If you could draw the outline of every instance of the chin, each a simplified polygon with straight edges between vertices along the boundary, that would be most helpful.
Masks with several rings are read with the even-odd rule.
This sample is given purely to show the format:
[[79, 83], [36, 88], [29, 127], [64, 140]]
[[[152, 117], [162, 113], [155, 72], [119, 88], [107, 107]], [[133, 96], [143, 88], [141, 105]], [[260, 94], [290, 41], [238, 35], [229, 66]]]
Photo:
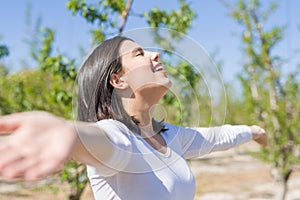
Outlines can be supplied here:
[[169, 89], [170, 89], [172, 85], [172, 81], [169, 79], [168, 78], [165, 82], [161, 83], [162, 87], [165, 87], [167, 91]]
[[167, 84], [168, 89], [170, 89], [172, 86], [172, 80], [171, 82], [170, 78]]
[[167, 92], [168, 92], [172, 85], [172, 82], [170, 81], [162, 85], [161, 86], [159, 89], [159, 93], [161, 93], [163, 97]]

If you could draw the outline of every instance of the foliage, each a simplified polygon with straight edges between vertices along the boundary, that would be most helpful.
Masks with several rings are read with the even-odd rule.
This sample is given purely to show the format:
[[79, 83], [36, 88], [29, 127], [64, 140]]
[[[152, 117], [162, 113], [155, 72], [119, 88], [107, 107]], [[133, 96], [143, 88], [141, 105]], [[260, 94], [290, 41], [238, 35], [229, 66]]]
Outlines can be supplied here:
[[295, 68], [287, 76], [281, 72], [283, 66], [282, 57], [273, 54], [273, 51], [276, 46], [283, 38], [284, 26], [274, 26], [267, 30], [264, 26], [271, 14], [278, 6], [274, 3], [270, 3], [268, 8], [263, 11], [263, 2], [256, 0], [239, 0], [235, 5], [231, 5], [230, 10], [232, 11], [231, 15], [243, 28], [242, 40], [244, 52], [248, 59], [244, 66], [243, 70], [239, 77], [241, 81], [244, 92], [245, 113], [254, 113], [248, 117], [252, 121], [254, 119], [264, 127], [270, 135], [269, 148], [262, 151], [265, 158], [273, 163], [274, 167], [279, 170], [280, 179], [284, 184], [284, 191], [281, 198], [284, 199], [287, 189], [287, 182], [294, 169], [296, 163], [300, 162], [298, 153], [300, 142], [298, 133], [300, 116], [299, 96], [299, 80], [296, 78], [299, 73], [299, 69]]
[[[43, 33], [43, 40], [42, 40], [38, 58], [39, 67], [40, 71], [51, 74], [55, 78], [61, 80], [59, 85], [54, 84], [50, 91], [50, 95], [55, 99], [55, 104], [59, 109], [59, 113], [51, 112], [69, 119], [72, 119], [73, 113], [73, 101], [75, 97], [73, 93], [73, 88], [77, 73], [74, 59], [70, 59], [61, 55], [51, 56], [52, 42], [53, 44], [54, 34], [53, 30], [47, 28], [40, 31]], [[74, 200], [79, 199], [84, 189], [87, 182], [87, 179], [85, 170], [85, 166], [75, 161], [69, 161], [62, 172], [62, 181], [66, 181], [70, 184], [71, 188], [71, 192], [69, 196], [69, 200]], [[56, 80], [55, 83], [59, 83]]]
[[108, 0], [100, 1], [96, 4], [87, 4], [85, 0], [69, 0], [66, 5], [69, 10], [72, 11], [73, 15], [79, 14], [82, 17], [90, 24], [95, 25], [95, 29], [91, 30], [92, 36], [92, 40], [93, 44], [102, 42], [105, 38], [107, 34], [116, 34], [115, 29], [119, 29], [119, 31], [122, 31], [120, 26], [121, 20], [119, 20], [122, 14], [125, 9], [125, 0]]
[[[49, 111], [57, 115], [70, 119], [72, 118], [72, 110], [73, 86], [77, 73], [76, 59], [71, 59], [61, 54], [53, 55], [53, 42], [55, 38], [55, 34], [53, 30], [49, 28], [41, 28], [41, 22], [39, 17], [33, 31], [35, 33], [25, 40], [29, 46], [32, 59], [36, 62], [38, 67], [34, 69], [21, 71], [14, 74], [8, 74], [5, 67], [1, 67], [0, 92], [0, 114], [36, 109]], [[73, 14], [83, 18], [87, 23], [91, 25], [92, 45], [101, 42], [109, 36], [123, 32], [129, 16], [137, 16], [144, 19], [147, 24], [153, 28], [169, 28], [176, 31], [170, 32], [171, 37], [179, 39], [182, 35], [187, 33], [191, 26], [191, 24], [196, 15], [191, 8], [192, 5], [183, 0], [179, 0], [180, 6], [178, 10], [167, 11], [158, 7], [150, 9], [144, 13], [138, 14], [131, 13], [132, 0], [99, 0], [98, 3], [88, 3], [84, 0], [69, 0], [66, 5]], [[193, 120], [193, 105], [205, 111], [209, 103], [208, 92], [200, 88], [207, 88], [200, 84], [204, 84], [201, 76], [194, 70], [192, 66], [185, 62], [179, 62], [168, 68], [169, 73], [176, 78], [175, 83], [182, 86], [179, 96], [168, 94], [162, 101], [168, 108], [171, 115], [171, 120], [175, 123], [180, 123], [184, 125], [191, 124]], [[71, 185], [72, 189], [69, 199], [79, 199], [82, 192], [87, 182], [85, 167], [79, 163], [71, 161], [67, 163], [65, 169], [61, 175], [62, 180], [67, 182]], [[2, 45], [0, 57], [7, 56], [9, 52], [6, 46]], [[169, 45], [158, 33], [157, 38], [157, 42], [166, 42], [164, 46]], [[202, 116], [201, 120], [207, 122], [207, 116], [210, 116], [209, 111]], [[183, 112], [178, 115], [172, 114], [178, 108]], [[201, 102], [205, 103], [201, 105], [194, 104], [199, 100], [201, 95]], [[168, 59], [163, 62], [168, 63]], [[169, 56], [171, 61], [172, 55]]]
[[[99, 1], [98, 4], [87, 4], [85, 0], [71, 0], [66, 4], [68, 9], [72, 11], [73, 15], [79, 14], [82, 17], [90, 24], [97, 27], [91, 30], [92, 36], [92, 41], [94, 44], [103, 41], [107, 35], [114, 35], [118, 33], [122, 33], [123, 31], [129, 16], [133, 15], [130, 11], [133, 1], [131, 0], [126, 1], [122, 0], [111, 0]], [[168, 28], [184, 34], [190, 29], [191, 23], [196, 16], [190, 7], [190, 5], [183, 0], [180, 0], [180, 10], [172, 10], [168, 15], [167, 11], [159, 9], [158, 7], [152, 9], [142, 14], [137, 15], [144, 18], [150, 27], [155, 28]]]
[[9, 51], [7, 47], [8, 46], [2, 45], [0, 45], [0, 58], [4, 57], [9, 55]]
[[[268, 131], [270, 138], [270, 147], [262, 150], [264, 158], [273, 163], [280, 173], [282, 181], [286, 183], [295, 166], [299, 161], [299, 154], [300, 138], [298, 133], [300, 117], [300, 101], [299, 68], [286, 75], [281, 72], [284, 59], [277, 55], [273, 55], [274, 49], [284, 36], [284, 26], [274, 26], [267, 30], [264, 26], [268, 21], [270, 14], [277, 9], [277, 3], [271, 3], [263, 10], [263, 1], [255, 0], [237, 0], [235, 4], [225, 4], [230, 8], [232, 18], [244, 29], [241, 38], [245, 55], [248, 59], [245, 63], [239, 76], [243, 90], [243, 98], [236, 99], [233, 95], [228, 96], [228, 121], [234, 123], [242, 123], [246, 121], [254, 124], [258, 123]], [[57, 115], [72, 119], [72, 110], [73, 86], [77, 73], [76, 61], [61, 54], [53, 55], [52, 47], [55, 36], [54, 30], [47, 28], [40, 29], [40, 21], [38, 21], [35, 28], [35, 34], [26, 41], [30, 47], [31, 55], [38, 65], [38, 69], [25, 70], [9, 75], [7, 68], [0, 63], [0, 114], [36, 109], [49, 111]], [[100, 43], [109, 36], [123, 32], [129, 16], [140, 17], [151, 27], [155, 29], [162, 28], [172, 28], [171, 37], [179, 41], [182, 35], [187, 33], [196, 15], [192, 9], [192, 5], [184, 0], [179, 0], [180, 6], [178, 10], [165, 10], [158, 7], [152, 8], [141, 14], [132, 13], [131, 8], [133, 4], [133, 0], [100, 0], [96, 3], [88, 3], [84, 0], [69, 0], [66, 5], [73, 14], [83, 18], [91, 26], [92, 44]], [[200, 124], [208, 124], [211, 119], [210, 109], [211, 104], [208, 92], [200, 74], [196, 72], [190, 64], [186, 62], [171, 63], [172, 57], [171, 52], [166, 52], [169, 56], [164, 62], [170, 75], [175, 78], [174, 84], [181, 86], [179, 91], [171, 91], [161, 100], [166, 107], [169, 122], [185, 125], [193, 125], [194, 116], [196, 108], [201, 110]], [[69, 199], [79, 199], [82, 192], [87, 182], [85, 167], [77, 162], [68, 162], [65, 169], [61, 175], [63, 181], [67, 181], [73, 187]], [[156, 42], [160, 43], [165, 49], [173, 50], [171, 42], [157, 32], [155, 36]], [[10, 54], [7, 46], [0, 44], [0, 59]]]
[[[48, 28], [46, 28], [37, 30], [36, 37], [31, 39], [36, 42], [27, 41], [31, 46], [31, 55], [34, 55], [34, 60], [36, 60], [39, 67], [37, 69], [25, 70], [12, 74], [4, 74], [1, 79], [0, 94], [1, 103], [0, 104], [0, 113], [5, 114], [29, 110], [45, 110], [60, 116], [71, 119], [73, 114], [72, 106], [74, 81], [77, 73], [74, 59], [70, 59], [60, 54], [52, 57], [52, 45], [54, 38], [54, 31]], [[74, 167], [79, 168], [80, 164], [71, 160], [66, 166], [63, 172], [62, 180], [70, 183], [73, 192], [70, 195], [70, 199], [78, 199], [83, 190], [83, 185], [87, 184], [87, 178], [83, 179], [85, 172], [79, 171], [78, 174], [74, 173]]]
[[[41, 28], [41, 19], [39, 18], [30, 37], [25, 39], [30, 48], [30, 54], [33, 60], [37, 62], [38, 68], [27, 70], [23, 70], [13, 74], [9, 74], [4, 66], [1, 66], [0, 92], [0, 114], [5, 114], [22, 111], [31, 110], [45, 110], [66, 118], [71, 119], [72, 113], [73, 84], [77, 74], [76, 59], [70, 59], [62, 54], [52, 55], [53, 43], [55, 38], [55, 34], [53, 30], [49, 28]], [[84, 0], [69, 0], [66, 5], [73, 15], [78, 15], [85, 19], [93, 28], [91, 28], [92, 38], [92, 44], [98, 43], [104, 40], [107, 36], [118, 33], [122, 33], [127, 21], [133, 1], [111, 0], [102, 0], [95, 4], [89, 4]], [[157, 8], [153, 9], [146, 13], [139, 15], [151, 26], [164, 27], [171, 28], [183, 33], [187, 32], [195, 15], [185, 1], [180, 0], [180, 8], [178, 11], [172, 10], [170, 14]], [[65, 169], [61, 175], [63, 181], [68, 181], [72, 189], [69, 199], [79, 199], [82, 192], [87, 182], [85, 167], [79, 163], [71, 161], [67, 163]], [[179, 64], [178, 69], [183, 68], [176, 73], [184, 77], [181, 81], [186, 82], [186, 79], [191, 79], [191, 86], [197, 80], [197, 76], [192, 75], [191, 67], [184, 64]], [[0, 45], [0, 58], [9, 55], [8, 48], [4, 45]], [[158, 13], [168, 20], [162, 22], [160, 17], [155, 17]], [[31, 10], [27, 10], [27, 21], [30, 22], [29, 15]], [[189, 95], [187, 92], [183, 98], [188, 99]], [[183, 115], [188, 117], [188, 114]]]
[[[0, 44], [0, 59], [4, 57], [9, 55], [9, 50], [7, 46], [2, 44]], [[0, 34], [0, 40], [2, 38]]]
[[209, 108], [211, 108], [210, 99], [209, 95], [202, 77], [199, 72], [194, 69], [192, 65], [184, 61], [181, 61], [176, 64], [167, 64], [166, 69], [171, 77], [176, 77], [172, 80], [173, 84], [173, 87], [163, 98], [161, 102], [166, 108], [168, 116], [168, 121], [175, 124], [179, 124], [183, 126], [199, 126], [199, 122], [204, 125], [208, 125], [210, 121], [211, 114]]
[[173, 10], [168, 14], [166, 10], [161, 10], [157, 7], [152, 9], [148, 12], [144, 13], [144, 15], [150, 27], [155, 28], [168, 28], [181, 33], [185, 35], [190, 28], [191, 24], [191, 23], [196, 16], [195, 14], [190, 7], [190, 5], [183, 0], [180, 0], [180, 7], [179, 11]]

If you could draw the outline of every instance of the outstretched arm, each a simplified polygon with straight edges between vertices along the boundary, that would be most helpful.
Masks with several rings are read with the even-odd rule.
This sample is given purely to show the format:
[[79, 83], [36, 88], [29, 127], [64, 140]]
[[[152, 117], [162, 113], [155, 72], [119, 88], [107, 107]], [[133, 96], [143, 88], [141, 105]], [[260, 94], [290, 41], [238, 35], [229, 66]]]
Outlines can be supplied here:
[[212, 152], [226, 150], [233, 147], [240, 145], [251, 140], [253, 140], [260, 144], [260, 145], [264, 146], [268, 145], [266, 132], [258, 126], [236, 125], [224, 125], [217, 127], [207, 127], [185, 128], [181, 128], [179, 131], [181, 138], [182, 143], [182, 147], [184, 154], [185, 158], [193, 158], [202, 156]]
[[[106, 135], [106, 133], [99, 128], [88, 123], [78, 122], [72, 122], [58, 117], [46, 112], [34, 111], [31, 112], [17, 113], [6, 116], [0, 118], [0, 134], [8, 135], [0, 139], [0, 176], [8, 181], [12, 181], [18, 178], [22, 178], [27, 181], [33, 181], [42, 178], [55, 172], [69, 159], [73, 158], [86, 164], [96, 165], [103, 161], [107, 160], [110, 156], [113, 150], [113, 146]], [[88, 150], [85, 146], [89, 146]]]

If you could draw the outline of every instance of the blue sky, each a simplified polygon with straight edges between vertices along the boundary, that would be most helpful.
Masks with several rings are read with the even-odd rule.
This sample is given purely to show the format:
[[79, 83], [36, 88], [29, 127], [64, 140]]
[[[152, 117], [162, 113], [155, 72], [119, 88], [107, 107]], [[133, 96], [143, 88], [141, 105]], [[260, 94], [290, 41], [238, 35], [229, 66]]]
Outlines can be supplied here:
[[[65, 6], [66, 0], [10, 0], [1, 2], [0, 23], [1, 27], [0, 32], [0, 44], [4, 44], [8, 46], [10, 50], [10, 56], [6, 58], [2, 62], [16, 70], [20, 69], [22, 59], [30, 61], [28, 45], [24, 43], [24, 39], [30, 34], [26, 28], [25, 17], [25, 13], [27, 2], [31, 2], [32, 10], [32, 22], [34, 23], [39, 15], [42, 19], [42, 26], [53, 28], [56, 32], [55, 44], [56, 50], [71, 57], [79, 57], [79, 46], [87, 50], [90, 46], [90, 36], [88, 32], [91, 28], [80, 16], [72, 16], [72, 14]], [[217, 60], [222, 60], [224, 64], [223, 69], [224, 79], [230, 81], [234, 80], [235, 74], [241, 70], [241, 66], [245, 57], [241, 52], [239, 35], [242, 28], [227, 15], [227, 11], [221, 3], [217, 0], [189, 0], [198, 16], [193, 23], [192, 28], [187, 35], [196, 41], [205, 48], [207, 52], [212, 53], [218, 49]], [[293, 53], [295, 50], [300, 49], [300, 11], [300, 0], [278, 0], [280, 5], [278, 10], [272, 16], [270, 22], [265, 26], [280, 25], [288, 25], [285, 33], [287, 38], [282, 41], [276, 49], [276, 53], [285, 58], [293, 57], [289, 64], [300, 63], [300, 60]], [[178, 0], [135, 0], [133, 6], [134, 13], [142, 13], [152, 7], [156, 6], [167, 9], [174, 8], [178, 8]], [[146, 26], [145, 21], [137, 17], [130, 17], [125, 30], [144, 27]], [[263, 2], [270, 2], [268, 0]]]

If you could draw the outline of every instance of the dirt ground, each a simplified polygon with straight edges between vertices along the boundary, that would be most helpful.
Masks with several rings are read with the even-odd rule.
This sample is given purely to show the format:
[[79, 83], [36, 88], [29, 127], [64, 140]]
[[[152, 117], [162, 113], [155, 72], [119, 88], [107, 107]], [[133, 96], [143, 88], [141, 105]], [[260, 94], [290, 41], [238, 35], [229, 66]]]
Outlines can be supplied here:
[[[273, 179], [271, 173], [271, 166], [253, 157], [248, 154], [249, 151], [256, 151], [258, 147], [253, 142], [238, 148], [223, 152], [214, 153], [204, 158], [190, 161], [191, 168], [195, 176], [197, 188], [195, 200], [280, 200], [279, 195], [281, 188], [280, 184]], [[69, 191], [69, 187], [64, 184], [58, 184], [54, 186], [60, 187], [57, 194], [53, 194], [49, 188], [45, 184], [46, 180], [34, 185], [30, 184], [6, 184], [0, 181], [0, 200], [34, 200], [38, 199], [47, 200], [65, 200]], [[300, 200], [300, 172], [296, 171], [292, 175], [289, 182], [289, 191], [287, 196], [287, 200]], [[85, 200], [94, 200], [89, 186], [87, 187], [82, 197]]]

